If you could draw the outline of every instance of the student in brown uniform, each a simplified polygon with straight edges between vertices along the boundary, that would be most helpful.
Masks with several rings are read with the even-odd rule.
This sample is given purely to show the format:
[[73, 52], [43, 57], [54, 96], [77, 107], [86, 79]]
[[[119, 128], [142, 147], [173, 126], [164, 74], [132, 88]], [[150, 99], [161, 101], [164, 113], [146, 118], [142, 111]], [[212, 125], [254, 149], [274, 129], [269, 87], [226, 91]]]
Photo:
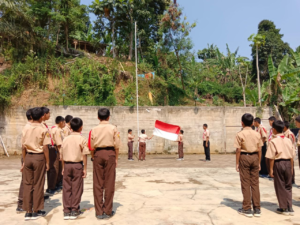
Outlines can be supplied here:
[[[272, 139], [273, 131], [272, 125], [275, 120], [276, 122], [276, 118], [273, 116], [272, 115], [269, 119], [269, 124], [271, 128], [269, 134], [268, 138], [268, 142]], [[268, 167], [269, 169], [269, 166]]]
[[[55, 120], [56, 125], [51, 128], [51, 133], [55, 146], [56, 144], [57, 151], [59, 155], [58, 158], [59, 162], [58, 165], [58, 169], [56, 183], [56, 190], [58, 190], [62, 188], [62, 163], [60, 157], [60, 151], [64, 137], [64, 134], [63, 129], [65, 126], [65, 119], [61, 116], [57, 116]], [[55, 194], [54, 192], [53, 194]], [[51, 195], [51, 192], [50, 193]]]
[[[253, 122], [253, 116], [247, 113], [242, 116], [242, 124], [243, 130], [238, 133], [235, 140], [234, 146], [236, 149], [236, 169], [240, 174], [241, 185], [243, 196], [243, 207], [238, 210], [239, 213], [248, 217], [257, 216], [255, 217], [260, 217], [260, 202], [259, 179], [259, 175], [261, 155], [261, 148], [263, 145], [261, 137], [256, 131], [252, 130], [251, 126]], [[252, 215], [251, 204], [252, 202], [254, 212]]]
[[267, 177], [268, 175], [268, 170], [269, 168], [267, 166], [267, 160], [265, 157], [265, 156], [267, 149], [266, 140], [267, 142], [267, 131], [265, 127], [261, 125], [261, 119], [257, 117], [254, 120], [254, 126], [256, 127], [256, 131], [260, 134], [263, 144], [261, 151], [262, 155], [261, 160], [261, 168], [260, 172], [259, 172], [262, 177]]
[[132, 131], [130, 128], [128, 131], [128, 160], [130, 161], [134, 161], [133, 156], [133, 144], [135, 136], [133, 134], [132, 136]]
[[[299, 129], [297, 137], [297, 143], [298, 157], [299, 169], [300, 167], [300, 129]], [[295, 120], [296, 124], [296, 127], [299, 128], [300, 128], [300, 116], [297, 116]]]
[[[285, 121], [284, 124], [284, 130], [283, 130], [285, 137], [289, 138], [291, 141], [293, 145], [293, 146], [295, 149], [296, 151], [296, 138], [293, 132], [289, 129], [290, 125], [291, 124], [287, 121]], [[295, 171], [293, 166], [293, 175], [292, 184], [295, 184]]]
[[23, 204], [23, 208], [26, 212], [25, 216], [25, 220], [36, 219], [40, 217], [45, 215], [45, 211], [41, 211], [44, 207], [44, 192], [45, 174], [45, 170], [49, 170], [49, 162], [48, 145], [51, 143], [49, 134], [47, 130], [41, 125], [43, 114], [42, 108], [34, 108], [31, 112], [31, 114], [33, 121], [30, 126], [25, 132], [22, 137], [22, 152], [24, 160], [21, 170], [23, 173], [23, 181], [24, 189]]
[[109, 123], [110, 115], [110, 111], [105, 108], [101, 108], [98, 112], [98, 119], [100, 120], [100, 124], [91, 130], [89, 136], [89, 140], [88, 144], [91, 151], [93, 162], [93, 181], [94, 201], [96, 213], [96, 218], [101, 219], [107, 219], [113, 216], [116, 212], [112, 211], [113, 208], [113, 200], [115, 189], [116, 168], [118, 160], [119, 150], [120, 137], [117, 128]]
[[151, 140], [153, 136], [153, 134], [150, 138], [145, 134], [145, 130], [143, 130], [145, 129], [141, 130], [141, 135], [140, 135], [138, 140], [139, 142], [139, 160], [143, 161], [144, 159], [145, 161], [146, 151], [146, 140]]
[[74, 118], [70, 121], [70, 125], [73, 131], [70, 135], [64, 138], [61, 150], [61, 156], [63, 168], [62, 172], [63, 176], [63, 196], [64, 218], [65, 220], [70, 219], [76, 219], [80, 214], [78, 211], [83, 191], [83, 178], [86, 178], [87, 172], [87, 155], [89, 152], [86, 139], [81, 136], [80, 133], [83, 127], [83, 121], [79, 118]]
[[70, 123], [73, 118], [73, 116], [69, 115], [68, 114], [65, 118], [65, 122], [66, 124], [64, 128], [63, 127], [64, 137], [66, 137], [72, 133], [72, 129], [71, 128]]
[[289, 139], [284, 136], [283, 132], [284, 126], [284, 122], [280, 121], [275, 121], [272, 126], [273, 126], [273, 132], [276, 136], [270, 141], [267, 152], [266, 157], [270, 159], [270, 176], [274, 178], [274, 185], [277, 198], [279, 203], [279, 207], [276, 212], [280, 214], [289, 215], [294, 215], [294, 212], [292, 208], [292, 184], [293, 170], [294, 164], [293, 159], [295, 155], [295, 151], [292, 143]]
[[[18, 199], [16, 212], [19, 213], [24, 212], [23, 208], [22, 210], [23, 198], [23, 174], [22, 177], [20, 185]], [[30, 129], [30, 124], [32, 123], [31, 110], [33, 109], [30, 109], [26, 111], [26, 117], [28, 121], [24, 127], [22, 131], [22, 134], [21, 143], [23, 143], [23, 136], [25, 132], [29, 127]], [[21, 167], [23, 164], [23, 158], [21, 155]], [[22, 150], [22, 145], [21, 148]]]
[[183, 145], [183, 135], [184, 131], [182, 130], [180, 130], [180, 134], [178, 136], [178, 141], [177, 139], [178, 145], [178, 159], [176, 160], [184, 160]]

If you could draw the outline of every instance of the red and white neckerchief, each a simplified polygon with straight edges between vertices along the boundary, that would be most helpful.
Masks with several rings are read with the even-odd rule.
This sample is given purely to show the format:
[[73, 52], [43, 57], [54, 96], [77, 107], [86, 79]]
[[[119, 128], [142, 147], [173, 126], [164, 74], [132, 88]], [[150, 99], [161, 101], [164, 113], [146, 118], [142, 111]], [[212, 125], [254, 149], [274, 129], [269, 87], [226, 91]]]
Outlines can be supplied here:
[[292, 142], [294, 145], [295, 141], [295, 136], [294, 135], [289, 135], [291, 134], [289, 133], [288, 132], [288, 137], [290, 140], [290, 136], [292, 137]]
[[46, 127], [48, 131], [51, 141], [51, 145], [54, 146], [53, 140], [52, 139], [51, 132], [50, 132], [48, 127], [46, 123], [43, 124], [46, 126]]
[[270, 134], [268, 140], [269, 141], [271, 141], [273, 133], [273, 129], [270, 130]]
[[279, 137], [283, 139], [286, 137], [283, 135], [279, 135], [281, 136], [277, 136], [278, 139]]

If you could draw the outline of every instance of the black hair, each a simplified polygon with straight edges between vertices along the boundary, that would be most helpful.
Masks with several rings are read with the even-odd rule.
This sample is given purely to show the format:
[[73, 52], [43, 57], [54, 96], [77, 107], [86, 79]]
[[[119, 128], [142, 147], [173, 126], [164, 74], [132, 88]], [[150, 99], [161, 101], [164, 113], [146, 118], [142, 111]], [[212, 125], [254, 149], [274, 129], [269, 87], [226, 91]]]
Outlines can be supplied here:
[[274, 121], [272, 122], [276, 121], [276, 118], [273, 116], [272, 116], [267, 120], [272, 121]]
[[132, 132], [132, 129], [128, 129], [128, 133]]
[[183, 134], [185, 132], [182, 130], [180, 130], [180, 133]]
[[272, 125], [272, 126], [278, 133], [282, 133], [285, 125], [284, 122], [283, 122], [279, 120], [275, 121], [274, 122]]
[[33, 108], [31, 111], [31, 116], [34, 121], [37, 121], [41, 119], [44, 115], [43, 110], [39, 107], [35, 107], [37, 108]]
[[102, 108], [98, 110], [98, 118], [101, 120], [105, 120], [110, 116], [110, 112], [109, 109], [105, 108]]
[[284, 121], [284, 125], [288, 130], [290, 126], [290, 123], [287, 121]]
[[209, 126], [207, 124], [203, 124], [203, 126], [207, 128]]
[[27, 121], [28, 120], [32, 120], [31, 111], [33, 109], [28, 109], [26, 112]]
[[73, 116], [69, 115], [68, 114], [65, 118], [65, 122], [68, 123], [73, 119]]
[[261, 123], [261, 119], [258, 117], [257, 116], [254, 120], [254, 121], [259, 123], [260, 125]]
[[242, 117], [242, 121], [245, 126], [251, 127], [253, 123], [253, 119], [254, 119], [252, 115], [248, 113], [245, 113]]
[[50, 109], [46, 107], [41, 107], [41, 108], [43, 112], [43, 114], [48, 114], [50, 111]]
[[58, 124], [63, 121], [65, 121], [65, 119], [61, 116], [57, 116], [55, 120], [55, 123]]
[[145, 132], [144, 128], [143, 130], [142, 128], [141, 133], [144, 134]]
[[71, 129], [76, 132], [83, 126], [83, 121], [79, 118], [75, 118], [77, 117], [73, 118], [70, 122]]
[[300, 116], [297, 116], [295, 119], [296, 121], [300, 123]]

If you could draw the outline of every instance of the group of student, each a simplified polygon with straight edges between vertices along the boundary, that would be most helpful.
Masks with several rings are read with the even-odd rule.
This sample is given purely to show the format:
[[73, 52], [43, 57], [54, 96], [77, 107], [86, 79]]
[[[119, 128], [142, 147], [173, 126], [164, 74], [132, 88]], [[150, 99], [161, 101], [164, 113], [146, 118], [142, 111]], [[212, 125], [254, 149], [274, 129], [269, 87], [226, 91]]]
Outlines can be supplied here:
[[[110, 111], [105, 108], [99, 109], [98, 113], [99, 125], [95, 127], [90, 131], [88, 140], [81, 136], [81, 132], [83, 127], [83, 121], [79, 118], [74, 118], [69, 115], [65, 117], [57, 116], [55, 120], [56, 125], [49, 128], [45, 122], [50, 119], [50, 110], [45, 107], [38, 107], [27, 110], [26, 114], [28, 121], [22, 131], [22, 164], [21, 169], [22, 175], [22, 179], [19, 192], [19, 196], [17, 212], [25, 212], [25, 220], [34, 220], [46, 215], [44, 208], [44, 199], [62, 190], [64, 220], [75, 219], [80, 215], [80, 204], [83, 191], [83, 180], [87, 175], [87, 155], [91, 153], [91, 159], [93, 162], [93, 182], [94, 200], [96, 215], [96, 219], [110, 219], [114, 214], [113, 209], [113, 200], [115, 189], [115, 177], [119, 151], [120, 137], [117, 127], [109, 123], [110, 115]], [[48, 186], [44, 197], [44, 189], [46, 170]]]
[[[278, 120], [273, 116], [269, 118], [269, 122], [272, 128], [268, 134], [266, 129], [261, 123], [261, 118], [255, 118], [250, 114], [246, 113], [241, 117], [242, 129], [236, 136], [234, 146], [236, 149], [236, 169], [240, 176], [241, 186], [243, 197], [243, 204], [242, 208], [238, 210], [239, 213], [248, 217], [261, 217], [261, 212], [259, 182], [260, 173], [264, 178], [267, 174], [268, 177], [274, 179], [274, 185], [276, 194], [279, 204], [279, 208], [275, 209], [277, 213], [285, 215], [295, 215], [292, 206], [292, 186], [295, 175], [294, 166], [294, 159], [296, 154], [297, 144], [300, 145], [300, 142], [296, 143], [296, 139], [294, 134], [289, 128], [289, 122]], [[296, 118], [296, 126], [300, 129], [300, 116]]]
[[[208, 129], [208, 125], [207, 124], [203, 124], [203, 144], [205, 156], [205, 161], [210, 161], [210, 143], [209, 139], [210, 137], [210, 133]], [[145, 133], [145, 129], [141, 130], [141, 134], [138, 139], [139, 145], [139, 160], [143, 161], [144, 159], [145, 161], [146, 149], [146, 140], [148, 140], [152, 139], [153, 135], [149, 138]], [[182, 161], [180, 160], [184, 160], [183, 142], [184, 132], [185, 131], [181, 130], [176, 141], [177, 143], [178, 141], [178, 156], [177, 160]], [[128, 132], [128, 144], [127, 142], [128, 148], [128, 159], [129, 161], [133, 161], [133, 144], [135, 136], [133, 135], [132, 134], [132, 129], [129, 129]]]

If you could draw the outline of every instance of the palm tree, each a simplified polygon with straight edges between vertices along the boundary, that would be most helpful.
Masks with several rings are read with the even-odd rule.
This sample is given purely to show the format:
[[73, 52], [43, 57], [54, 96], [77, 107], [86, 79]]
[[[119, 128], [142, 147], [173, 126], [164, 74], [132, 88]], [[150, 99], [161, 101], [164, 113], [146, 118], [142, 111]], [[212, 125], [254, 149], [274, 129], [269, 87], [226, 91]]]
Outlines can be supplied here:
[[261, 107], [261, 98], [260, 81], [259, 71], [258, 58], [258, 50], [260, 46], [265, 44], [265, 35], [257, 34], [253, 34], [248, 38], [248, 42], [249, 41], [253, 42], [256, 47], [256, 58], [257, 74], [257, 80], [258, 90], [259, 104]]
[[[247, 79], [248, 73], [250, 62], [245, 60], [248, 60], [248, 58], [244, 57], [239, 57], [237, 58], [238, 68], [239, 74], [242, 86], [243, 91], [243, 95], [244, 107], [246, 107], [246, 100], [245, 91], [247, 83]], [[243, 82], [241, 71], [241, 67], [246, 67], [245, 77], [245, 81]]]

